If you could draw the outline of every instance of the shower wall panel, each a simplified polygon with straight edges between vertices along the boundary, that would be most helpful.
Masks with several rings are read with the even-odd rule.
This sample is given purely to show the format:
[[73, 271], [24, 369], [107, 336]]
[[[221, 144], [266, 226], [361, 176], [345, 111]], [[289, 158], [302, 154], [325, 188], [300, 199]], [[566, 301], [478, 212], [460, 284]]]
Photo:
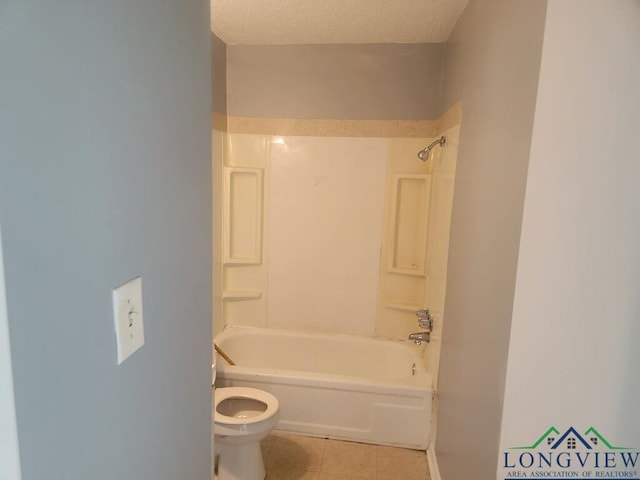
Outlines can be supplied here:
[[222, 232], [223, 242], [223, 262], [221, 287], [222, 309], [222, 317], [225, 325], [241, 325], [265, 327], [267, 322], [266, 290], [267, 286], [267, 260], [265, 256], [266, 243], [268, 239], [268, 219], [264, 216], [269, 199], [268, 179], [265, 173], [268, 163], [269, 148], [268, 137], [264, 135], [228, 134], [224, 159], [224, 166], [221, 173], [225, 179], [222, 198], [224, 217]]
[[420, 331], [417, 324], [416, 310], [429, 308], [434, 320], [430, 343], [424, 347], [424, 359], [436, 385], [439, 359], [447, 273], [449, 233], [457, 152], [459, 125], [454, 125], [441, 132], [447, 139], [445, 145], [433, 150], [427, 162], [416, 160], [416, 152], [434, 139], [390, 139], [388, 160], [389, 173], [384, 225], [386, 242], [382, 246], [376, 336], [401, 340], [405, 340], [410, 333]]
[[272, 144], [269, 170], [271, 187], [270, 212], [268, 326], [273, 327], [355, 334], [373, 336], [375, 330], [376, 302], [386, 169], [387, 140], [374, 138], [285, 137]]
[[443, 132], [447, 139], [445, 147], [441, 149], [434, 165], [429, 225], [429, 235], [427, 245], [425, 306], [429, 308], [434, 320], [434, 324], [429, 347], [425, 353], [425, 359], [436, 386], [438, 381], [439, 364], [443, 324], [448, 262], [450, 228], [458, 147], [458, 142], [460, 126], [456, 125]]
[[423, 162], [416, 158], [417, 152], [433, 141], [433, 138], [394, 138], [389, 141], [387, 160], [388, 173], [385, 190], [385, 209], [383, 217], [383, 236], [386, 240], [381, 247], [381, 267], [379, 273], [379, 285], [376, 336], [395, 339], [406, 339], [408, 334], [417, 331], [415, 311], [426, 307], [425, 302], [427, 243], [429, 224], [433, 160]]
[[426, 364], [437, 365], [446, 279], [450, 211], [457, 150], [457, 126], [444, 131], [448, 139], [445, 147], [434, 149], [428, 162], [418, 161], [416, 153], [435, 138], [284, 136], [228, 133], [222, 174], [225, 179], [223, 236], [226, 240], [220, 293], [223, 325], [241, 325], [374, 336], [403, 340], [417, 329], [415, 310], [429, 307], [436, 319], [431, 345], [425, 350]]

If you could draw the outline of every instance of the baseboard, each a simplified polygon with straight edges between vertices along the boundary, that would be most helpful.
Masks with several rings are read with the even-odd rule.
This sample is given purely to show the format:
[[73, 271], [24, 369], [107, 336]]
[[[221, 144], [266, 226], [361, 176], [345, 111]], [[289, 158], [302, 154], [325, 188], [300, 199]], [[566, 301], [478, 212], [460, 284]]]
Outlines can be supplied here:
[[439, 470], [435, 449], [429, 448], [427, 451], [427, 458], [430, 475], [430, 480], [442, 480]]

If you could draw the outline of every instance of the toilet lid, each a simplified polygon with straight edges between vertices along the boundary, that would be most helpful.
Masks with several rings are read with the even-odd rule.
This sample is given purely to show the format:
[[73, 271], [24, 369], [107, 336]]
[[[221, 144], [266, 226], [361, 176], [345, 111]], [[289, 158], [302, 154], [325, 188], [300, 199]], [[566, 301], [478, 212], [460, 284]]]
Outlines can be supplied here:
[[[257, 423], [273, 416], [278, 411], [279, 405], [277, 398], [271, 394], [265, 391], [253, 388], [245, 387], [224, 387], [215, 389], [215, 398], [214, 419], [216, 423], [227, 424], [246, 424]], [[252, 400], [264, 403], [266, 406], [266, 410], [252, 417], [231, 417], [218, 412], [218, 407], [221, 402], [231, 398], [238, 398]]]

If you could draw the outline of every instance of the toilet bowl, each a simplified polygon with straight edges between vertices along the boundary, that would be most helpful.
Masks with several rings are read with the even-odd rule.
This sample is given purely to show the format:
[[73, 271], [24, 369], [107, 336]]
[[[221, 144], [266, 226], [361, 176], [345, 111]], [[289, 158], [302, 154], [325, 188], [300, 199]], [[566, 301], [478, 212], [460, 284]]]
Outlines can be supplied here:
[[259, 442], [276, 426], [279, 416], [279, 404], [277, 398], [269, 393], [258, 389], [245, 387], [224, 387], [215, 389], [214, 412], [214, 432], [216, 451], [219, 455], [218, 466], [218, 480], [263, 480], [265, 476], [265, 469]]

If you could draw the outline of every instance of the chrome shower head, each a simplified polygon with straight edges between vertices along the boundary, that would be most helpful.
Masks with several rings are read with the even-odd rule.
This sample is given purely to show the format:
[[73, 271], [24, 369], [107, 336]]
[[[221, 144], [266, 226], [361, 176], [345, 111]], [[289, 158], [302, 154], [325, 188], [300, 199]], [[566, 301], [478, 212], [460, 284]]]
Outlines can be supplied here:
[[446, 141], [446, 137], [445, 136], [441, 136], [440, 138], [436, 140], [420, 151], [418, 152], [417, 156], [420, 160], [424, 161], [428, 161], [429, 155], [434, 146], [439, 144], [440, 146], [444, 145]]

